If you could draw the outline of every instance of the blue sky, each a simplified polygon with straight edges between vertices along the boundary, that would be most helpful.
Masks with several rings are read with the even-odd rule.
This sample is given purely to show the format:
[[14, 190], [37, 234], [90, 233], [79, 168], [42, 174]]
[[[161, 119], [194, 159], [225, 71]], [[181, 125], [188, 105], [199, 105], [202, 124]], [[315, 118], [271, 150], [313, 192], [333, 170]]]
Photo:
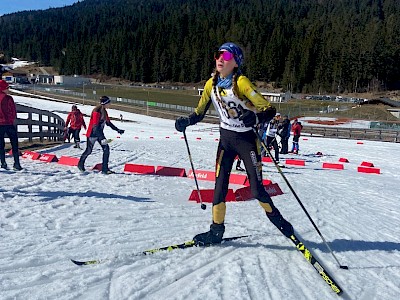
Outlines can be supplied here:
[[36, 10], [52, 8], [67, 6], [72, 4], [78, 2], [78, 0], [2, 0], [0, 6], [0, 16], [5, 14], [27, 10]]

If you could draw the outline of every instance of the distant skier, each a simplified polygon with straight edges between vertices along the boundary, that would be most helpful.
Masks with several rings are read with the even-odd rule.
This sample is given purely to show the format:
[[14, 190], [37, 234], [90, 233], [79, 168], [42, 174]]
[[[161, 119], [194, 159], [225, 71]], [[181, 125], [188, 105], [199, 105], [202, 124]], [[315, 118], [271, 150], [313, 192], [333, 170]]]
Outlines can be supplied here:
[[86, 131], [86, 125], [84, 120], [83, 115], [76, 105], [72, 105], [72, 111], [68, 113], [65, 126], [69, 136], [70, 133], [74, 137], [74, 141], [75, 143], [74, 148], [80, 148], [80, 132], [82, 125]]
[[79, 161], [78, 166], [79, 170], [85, 171], [84, 165], [87, 158], [92, 152], [94, 144], [96, 143], [96, 141], [100, 144], [103, 150], [102, 167], [102, 173], [108, 175], [116, 172], [111, 171], [108, 166], [110, 150], [108, 143], [108, 141], [104, 135], [104, 127], [105, 125], [109, 126], [120, 134], [124, 134], [124, 130], [118, 128], [114, 125], [111, 122], [107, 112], [107, 108], [109, 107], [111, 100], [106, 96], [102, 96], [100, 99], [100, 104], [95, 107], [92, 112], [90, 122], [86, 133], [87, 137], [87, 146]]
[[267, 148], [272, 146], [273, 150], [274, 148], [275, 156], [275, 160], [279, 165], [279, 150], [278, 143], [276, 138], [279, 124], [280, 117], [281, 117], [280, 113], [277, 113], [273, 119], [268, 123], [267, 129], [265, 133], [265, 139]]

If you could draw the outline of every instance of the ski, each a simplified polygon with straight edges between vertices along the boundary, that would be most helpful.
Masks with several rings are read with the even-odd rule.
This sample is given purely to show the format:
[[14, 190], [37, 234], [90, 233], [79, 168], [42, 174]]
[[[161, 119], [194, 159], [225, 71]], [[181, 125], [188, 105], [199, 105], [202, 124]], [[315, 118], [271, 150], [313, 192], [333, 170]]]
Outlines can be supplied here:
[[[148, 255], [164, 251], [170, 251], [178, 249], [184, 249], [194, 247], [205, 247], [217, 245], [221, 245], [220, 244], [196, 245], [194, 241], [192, 240], [182, 243], [163, 247], [151, 249], [136, 253], [131, 255], [133, 256]], [[110, 260], [111, 259], [99, 259], [84, 261], [79, 261], [72, 259], [70, 260], [75, 264], [79, 266], [100, 264]], [[235, 240], [247, 237], [249, 237], [249, 235], [246, 235], [242, 236], [237, 236], [225, 238], [222, 239], [222, 244], [226, 242]]]
[[301, 252], [305, 258], [314, 268], [324, 280], [336, 294], [341, 295], [343, 292], [343, 290], [321, 264], [305, 245], [304, 245], [294, 234], [290, 236], [290, 239], [294, 244], [299, 252]]

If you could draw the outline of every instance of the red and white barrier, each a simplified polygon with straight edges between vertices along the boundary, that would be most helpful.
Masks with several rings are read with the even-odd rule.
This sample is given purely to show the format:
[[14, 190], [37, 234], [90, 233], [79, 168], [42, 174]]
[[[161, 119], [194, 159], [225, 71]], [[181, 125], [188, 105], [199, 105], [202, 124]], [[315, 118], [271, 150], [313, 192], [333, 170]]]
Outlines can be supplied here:
[[322, 166], [322, 168], [327, 169], [333, 169], [342, 170], [344, 169], [344, 165], [343, 164], [335, 163], [330, 163], [324, 162]]
[[374, 167], [374, 164], [371, 162], [363, 161], [360, 165], [360, 166], [367, 167]]
[[41, 154], [41, 155], [38, 160], [42, 162], [48, 162], [46, 163], [53, 162], [58, 162], [58, 157], [57, 159], [56, 155], [52, 154]]
[[378, 168], [362, 166], [358, 166], [357, 171], [361, 173], [369, 173], [380, 174], [380, 169]]
[[[213, 201], [214, 193], [214, 189], [208, 189], [204, 190], [200, 190], [200, 194], [202, 201], [203, 202], [208, 203], [212, 203]], [[189, 201], [195, 201], [198, 203], [200, 203], [200, 199], [197, 190], [193, 190], [190, 196], [189, 197]], [[235, 196], [235, 195], [232, 189], [228, 189], [228, 192], [225, 201], [228, 202], [236, 201]]]
[[155, 174], [155, 166], [145, 165], [135, 164], [131, 164], [127, 163], [124, 167], [124, 172], [128, 172], [142, 174]]
[[[198, 180], [213, 181], [215, 181], [215, 172], [202, 170], [195, 170], [195, 173]], [[193, 172], [194, 171], [190, 170], [187, 176], [187, 177], [192, 178], [194, 178]]]
[[262, 162], [268, 163], [272, 163], [274, 161], [269, 157], [262, 157]]
[[[251, 188], [248, 186], [235, 190], [235, 195], [236, 201], [246, 201], [254, 199], [254, 198], [251, 192]], [[264, 185], [264, 187], [267, 192], [271, 197], [276, 196], [284, 194], [277, 183], [272, 183], [268, 185]]]
[[58, 159], [58, 164], [72, 166], [77, 166], [79, 162], [79, 158], [66, 156], [61, 156], [59, 160]]
[[36, 152], [30, 151], [24, 151], [24, 154], [23, 152], [22, 158], [30, 159], [35, 160], [39, 159], [39, 158], [41, 154]]
[[181, 168], [168, 167], [162, 166], [158, 166], [157, 165], [155, 174], [157, 175], [164, 176], [173, 176], [182, 177], [186, 177], [186, 173], [185, 169]]
[[305, 166], [305, 160], [293, 159], [286, 159], [286, 164], [288, 165], [292, 165]]

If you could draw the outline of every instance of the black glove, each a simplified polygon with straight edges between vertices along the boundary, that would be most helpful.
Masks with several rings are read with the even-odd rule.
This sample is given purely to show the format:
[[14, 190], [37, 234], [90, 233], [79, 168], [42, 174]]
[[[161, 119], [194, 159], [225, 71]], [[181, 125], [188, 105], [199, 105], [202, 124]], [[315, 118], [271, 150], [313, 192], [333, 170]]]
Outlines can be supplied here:
[[180, 117], [178, 118], [177, 118], [175, 123], [175, 127], [177, 131], [181, 132], [185, 131], [186, 127], [190, 125], [190, 119], [187, 117]]
[[249, 110], [246, 110], [239, 118], [239, 120], [243, 121], [245, 127], [254, 127], [255, 124], [256, 126], [257, 119], [256, 115], [253, 111]]
[[122, 135], [125, 131], [126, 130], [118, 129], [117, 132]]
[[266, 109], [266, 110], [262, 112], [257, 114], [259, 121], [263, 123], [268, 122], [274, 118], [276, 114], [276, 108], [272, 106]]

